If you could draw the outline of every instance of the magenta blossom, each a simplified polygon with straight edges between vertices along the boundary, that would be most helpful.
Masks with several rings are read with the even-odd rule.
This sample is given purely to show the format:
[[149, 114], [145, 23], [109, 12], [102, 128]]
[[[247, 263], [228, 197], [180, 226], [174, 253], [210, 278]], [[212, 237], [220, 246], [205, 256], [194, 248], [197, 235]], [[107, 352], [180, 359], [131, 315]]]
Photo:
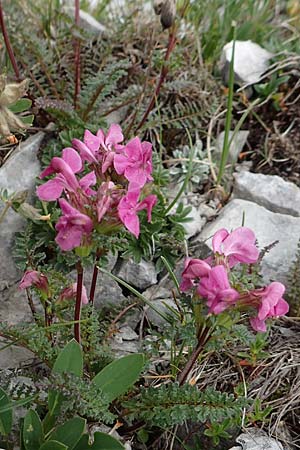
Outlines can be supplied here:
[[138, 238], [140, 231], [140, 226], [139, 219], [137, 213], [139, 211], [145, 209], [147, 210], [147, 214], [148, 222], [152, 221], [151, 220], [151, 215], [153, 206], [157, 203], [157, 199], [156, 195], [150, 195], [144, 199], [140, 202], [138, 202], [140, 192], [135, 186], [135, 189], [128, 192], [126, 196], [121, 199], [118, 206], [118, 211], [119, 217], [122, 222], [129, 231], [137, 238]]
[[[73, 283], [72, 285], [64, 289], [61, 293], [58, 300], [60, 301], [67, 300], [71, 300], [76, 299], [77, 291], [77, 283]], [[86, 289], [84, 285], [82, 286], [81, 303], [83, 304], [87, 304], [89, 303]]]
[[201, 278], [200, 283], [197, 289], [197, 293], [201, 296], [207, 299], [207, 305], [209, 308], [209, 312], [216, 314], [220, 313], [229, 307], [236, 303], [239, 297], [239, 293], [235, 289], [231, 288], [228, 278], [227, 271], [223, 265], [218, 265], [210, 269], [206, 277]]
[[116, 206], [115, 203], [115, 199], [114, 190], [116, 193], [116, 187], [114, 183], [110, 181], [108, 182], [104, 182], [99, 188], [97, 194], [98, 199], [96, 205], [98, 222], [100, 223], [106, 213], [114, 206]]
[[55, 239], [58, 244], [62, 250], [66, 251], [71, 250], [76, 247], [79, 247], [82, 243], [82, 238], [90, 235], [92, 231], [93, 227], [93, 223], [90, 217], [80, 212], [76, 209], [71, 206], [65, 199], [61, 198], [59, 201], [60, 207], [63, 213], [55, 227], [58, 232], [56, 239]]
[[137, 184], [142, 187], [149, 181], [153, 180], [151, 175], [152, 171], [152, 144], [148, 142], [141, 142], [139, 138], [135, 137], [123, 148], [123, 152], [115, 155], [114, 162], [115, 171], [120, 175], [124, 175], [129, 182]]
[[204, 261], [198, 259], [186, 258], [184, 266], [184, 270], [182, 274], [182, 281], [180, 285], [180, 289], [183, 293], [187, 291], [195, 286], [195, 282], [203, 277], [208, 276], [210, 269], [211, 271], [211, 266]]
[[49, 291], [49, 286], [47, 277], [43, 274], [37, 271], [33, 270], [27, 270], [24, 274], [20, 283], [19, 286], [20, 289], [25, 289], [30, 287], [33, 286], [48, 295]]
[[97, 182], [94, 171], [86, 175], [79, 181], [77, 179], [75, 175], [78, 172], [82, 169], [82, 165], [81, 158], [75, 150], [71, 148], [64, 149], [62, 158], [56, 157], [53, 158], [49, 166], [41, 173], [40, 178], [43, 178], [54, 173], [58, 174], [55, 178], [48, 181], [37, 188], [37, 194], [40, 199], [44, 201], [52, 201], [56, 200], [61, 196], [63, 191], [78, 193], [82, 190], [86, 195], [90, 195], [94, 192], [89, 187]]
[[221, 229], [216, 232], [213, 237], [212, 244], [214, 253], [225, 256], [228, 262], [229, 267], [232, 267], [240, 262], [241, 263], [253, 263], [257, 262], [259, 255], [259, 251], [255, 244], [256, 239], [253, 231], [245, 227], [239, 227], [230, 233], [225, 229]]
[[282, 283], [278, 282], [273, 282], [265, 288], [260, 289], [250, 292], [250, 297], [255, 301], [259, 300], [258, 312], [257, 317], [250, 319], [251, 326], [257, 331], [266, 331], [266, 327], [265, 320], [271, 317], [277, 317], [285, 315], [289, 310], [289, 305], [282, 297], [285, 291], [285, 287]]

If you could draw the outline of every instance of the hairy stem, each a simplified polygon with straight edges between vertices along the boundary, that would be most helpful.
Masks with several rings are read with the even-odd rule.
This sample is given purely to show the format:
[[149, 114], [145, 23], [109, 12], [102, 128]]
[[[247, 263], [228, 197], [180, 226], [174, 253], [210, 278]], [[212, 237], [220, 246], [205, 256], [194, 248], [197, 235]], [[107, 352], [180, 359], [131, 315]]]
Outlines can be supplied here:
[[198, 338], [198, 342], [192, 353], [185, 366], [178, 376], [178, 379], [179, 385], [183, 385], [187, 378], [203, 349], [210, 337], [210, 329], [209, 327], [205, 327], [205, 328], [201, 334]]
[[10, 41], [7, 31], [4, 18], [2, 4], [1, 0], [0, 1], [0, 26], [4, 40], [8, 55], [15, 73], [18, 82], [19, 81], [21, 80], [20, 73], [17, 64], [16, 60]]
[[[80, 39], [76, 37], [75, 46], [75, 54], [74, 58], [75, 68], [75, 82], [74, 103], [74, 107], [76, 110], [77, 106], [78, 98], [80, 91], [81, 84], [80, 83], [80, 71], [81, 73], [80, 66]], [[80, 2], [79, 0], [75, 0], [75, 24], [77, 28], [79, 25], [79, 20]]]
[[76, 300], [75, 309], [74, 322], [75, 320], [74, 329], [74, 337], [79, 344], [81, 340], [80, 329], [81, 306], [82, 293], [83, 283], [83, 269], [82, 265], [80, 261], [78, 261], [76, 265], [77, 273], [77, 285]]

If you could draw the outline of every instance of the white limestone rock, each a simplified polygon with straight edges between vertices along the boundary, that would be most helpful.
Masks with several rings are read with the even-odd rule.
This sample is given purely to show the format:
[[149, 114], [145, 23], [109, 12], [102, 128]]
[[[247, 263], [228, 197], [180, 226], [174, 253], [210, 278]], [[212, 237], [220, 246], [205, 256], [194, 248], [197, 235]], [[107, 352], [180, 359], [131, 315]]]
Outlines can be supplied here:
[[263, 206], [269, 210], [277, 213], [288, 214], [296, 217], [300, 217], [300, 189], [293, 183], [284, 180], [280, 177], [276, 175], [266, 175], [244, 171], [235, 175], [234, 197], [251, 201]]
[[[250, 40], [246, 41], [236, 41], [235, 45], [234, 60], [234, 67], [235, 81], [241, 85], [248, 84], [254, 84], [258, 82], [264, 72], [268, 69], [269, 61], [273, 56], [273, 54]], [[222, 68], [223, 75], [225, 82], [228, 82], [229, 76], [230, 64], [232, 57], [233, 40], [223, 47], [220, 64]]]

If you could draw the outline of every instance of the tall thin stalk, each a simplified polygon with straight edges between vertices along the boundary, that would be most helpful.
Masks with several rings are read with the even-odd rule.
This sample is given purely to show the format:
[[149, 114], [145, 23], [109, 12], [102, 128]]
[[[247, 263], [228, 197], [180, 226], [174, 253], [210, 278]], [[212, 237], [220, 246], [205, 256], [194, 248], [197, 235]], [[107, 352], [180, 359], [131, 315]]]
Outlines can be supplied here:
[[18, 82], [19, 81], [21, 80], [20, 73], [17, 64], [15, 56], [10, 41], [7, 31], [5, 23], [2, 5], [2, 1], [0, 0], [0, 26], [1, 30], [4, 40], [8, 55], [15, 73]]
[[82, 298], [83, 278], [83, 269], [82, 265], [80, 261], [78, 261], [76, 265], [77, 273], [77, 281], [76, 302], [75, 307], [74, 322], [75, 320], [74, 327], [74, 336], [77, 342], [80, 343], [81, 341], [80, 327], [81, 309]]
[[[75, 82], [74, 103], [74, 108], [76, 109], [78, 105], [77, 104], [81, 86], [80, 79], [81, 68], [80, 67], [80, 40], [78, 36], [75, 41], [75, 53], [74, 57], [75, 71]], [[75, 0], [75, 26], [78, 28], [79, 24], [80, 0]]]
[[[147, 119], [154, 106], [162, 86], [167, 76], [169, 71], [168, 62], [170, 58], [171, 54], [175, 47], [177, 42], [177, 32], [178, 26], [174, 23], [170, 30], [169, 39], [163, 65], [160, 74], [157, 85], [152, 97], [146, 110], [140, 122], [135, 129], [135, 133], [143, 126]], [[183, 6], [179, 15], [180, 19], [183, 18], [186, 12], [189, 5], [189, 0], [186, 0]], [[129, 133], [129, 130], [126, 132]]]
[[231, 57], [229, 73], [229, 88], [227, 104], [227, 110], [225, 122], [225, 129], [223, 145], [220, 164], [219, 169], [217, 180], [217, 184], [220, 184], [223, 176], [228, 159], [231, 141], [229, 143], [229, 138], [231, 125], [232, 115], [233, 98], [234, 90], [234, 56], [235, 52], [236, 32], [236, 25], [237, 24], [233, 23], [233, 41]]

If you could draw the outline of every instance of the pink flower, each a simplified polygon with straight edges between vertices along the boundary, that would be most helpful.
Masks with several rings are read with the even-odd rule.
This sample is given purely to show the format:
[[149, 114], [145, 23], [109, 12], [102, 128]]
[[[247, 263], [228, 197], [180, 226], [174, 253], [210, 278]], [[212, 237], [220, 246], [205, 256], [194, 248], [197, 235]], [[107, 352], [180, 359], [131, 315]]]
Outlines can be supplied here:
[[220, 313], [226, 309], [237, 301], [239, 297], [239, 293], [235, 289], [231, 288], [229, 282], [227, 272], [223, 265], [218, 265], [210, 269], [206, 277], [201, 278], [200, 283], [197, 289], [197, 293], [201, 296], [207, 299], [207, 305], [209, 308], [209, 312], [216, 314]]
[[265, 288], [261, 289], [250, 292], [250, 296], [255, 300], [259, 299], [258, 313], [257, 317], [250, 319], [251, 326], [257, 331], [266, 331], [266, 327], [265, 320], [271, 317], [278, 317], [286, 314], [289, 310], [289, 305], [282, 297], [285, 291], [285, 287], [282, 283], [278, 282], [273, 282]]
[[258, 259], [259, 255], [259, 251], [255, 244], [256, 239], [254, 233], [249, 228], [243, 227], [239, 227], [230, 233], [225, 229], [220, 229], [214, 234], [212, 242], [214, 253], [217, 253], [226, 257], [228, 261], [229, 267], [232, 267], [238, 263], [255, 263]]
[[25, 289], [30, 287], [33, 286], [48, 295], [49, 291], [49, 286], [47, 277], [43, 274], [37, 271], [33, 270], [27, 270], [24, 274], [20, 283], [19, 286], [20, 289]]
[[[71, 300], [76, 299], [77, 291], [77, 283], [73, 283], [72, 285], [64, 289], [61, 293], [58, 300], [60, 301], [67, 300]], [[84, 285], [82, 286], [81, 303], [83, 304], [87, 304], [89, 303], [86, 289]]]
[[137, 213], [139, 211], [145, 209], [147, 210], [147, 214], [148, 222], [152, 221], [151, 220], [151, 215], [153, 206], [157, 203], [157, 199], [156, 195], [150, 195], [140, 202], [138, 202], [140, 193], [135, 185], [135, 189], [128, 192], [126, 196], [121, 199], [118, 207], [118, 211], [119, 217], [122, 222], [129, 231], [137, 238], [138, 238], [140, 232], [140, 228], [139, 219]]
[[62, 158], [54, 157], [51, 161], [50, 165], [40, 174], [40, 179], [55, 173], [59, 174], [55, 178], [48, 181], [37, 188], [37, 194], [40, 199], [46, 201], [54, 201], [60, 197], [64, 189], [75, 192], [81, 188], [81, 187], [74, 173], [78, 173], [82, 168], [81, 158], [75, 150], [71, 148], [65, 148], [62, 154]]
[[70, 250], [81, 245], [82, 238], [89, 235], [92, 231], [93, 227], [93, 223], [90, 217], [86, 215], [81, 213], [76, 209], [71, 206], [64, 198], [59, 199], [59, 203], [63, 213], [55, 227], [58, 232], [56, 239], [55, 239], [58, 244], [62, 250], [66, 251]]
[[142, 187], [146, 184], [147, 181], [151, 181], [154, 179], [151, 177], [152, 169], [152, 145], [148, 142], [141, 142], [139, 138], [135, 136], [123, 149], [123, 154], [116, 154], [114, 160], [114, 165], [116, 172], [120, 175], [124, 175], [127, 180], [131, 183], [135, 183]]
[[211, 266], [204, 261], [198, 259], [186, 258], [184, 266], [184, 270], [182, 274], [182, 281], [180, 285], [180, 289], [183, 293], [195, 286], [195, 282], [203, 277], [207, 276], [210, 270], [211, 270]]
[[110, 181], [108, 182], [104, 182], [99, 188], [97, 194], [98, 199], [96, 205], [98, 222], [100, 223], [102, 219], [107, 212], [112, 206], [114, 202], [113, 194], [113, 190], [116, 188], [114, 183]]
[[114, 159], [116, 155], [115, 151], [121, 148], [119, 144], [123, 141], [124, 137], [122, 133], [122, 130], [120, 126], [116, 124], [112, 124], [109, 129], [106, 135], [104, 133], [102, 129], [98, 129], [97, 136], [99, 138], [100, 146], [102, 150], [102, 173], [105, 173], [108, 168], [113, 164]]

